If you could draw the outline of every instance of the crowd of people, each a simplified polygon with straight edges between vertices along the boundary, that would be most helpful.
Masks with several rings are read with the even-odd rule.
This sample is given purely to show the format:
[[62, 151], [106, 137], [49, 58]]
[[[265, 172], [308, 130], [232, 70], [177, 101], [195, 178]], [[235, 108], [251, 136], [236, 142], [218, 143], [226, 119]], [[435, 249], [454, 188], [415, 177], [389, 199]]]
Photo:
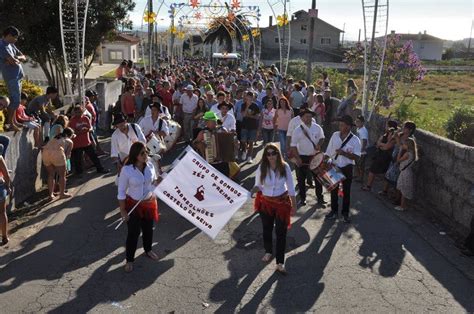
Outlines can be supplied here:
[[[116, 71], [116, 79], [123, 81], [123, 90], [112, 112], [112, 125], [115, 129], [112, 135], [110, 155], [117, 168], [118, 197], [121, 215], [128, 225], [128, 235], [126, 243], [126, 271], [131, 272], [140, 231], [142, 232], [146, 255], [153, 259], [159, 258], [151, 249], [153, 222], [159, 218], [157, 202], [152, 192], [161, 179], [160, 158], [149, 160], [146, 143], [155, 138], [162, 140], [170, 134], [171, 124], [178, 123], [182, 130], [180, 140], [190, 145], [205, 158], [207, 153], [206, 134], [226, 133], [226, 147], [234, 147], [233, 162], [254, 164], [258, 147], [263, 147], [263, 154], [258, 163], [253, 191], [256, 193], [255, 208], [260, 214], [262, 222], [265, 254], [261, 260], [268, 263], [273, 257], [272, 233], [275, 226], [276, 238], [276, 270], [285, 275], [284, 258], [287, 231], [292, 213], [307, 204], [307, 188], [314, 188], [318, 204], [324, 208], [326, 203], [319, 172], [310, 166], [318, 154], [324, 155], [322, 160], [342, 174], [345, 179], [330, 189], [330, 209], [325, 219], [339, 218], [339, 199], [342, 199], [342, 221], [350, 223], [351, 188], [353, 179], [364, 183], [362, 189], [370, 192], [376, 175], [383, 175], [386, 183], [380, 194], [387, 195], [392, 186], [397, 211], [407, 209], [409, 201], [415, 197], [414, 170], [418, 156], [415, 135], [416, 125], [408, 120], [400, 130], [396, 121], [388, 120], [385, 134], [371, 147], [363, 116], [353, 116], [358, 97], [358, 89], [353, 79], [347, 80], [347, 94], [342, 100], [332, 97], [330, 76], [324, 72], [315, 85], [280, 74], [276, 66], [245, 70], [224, 66], [211, 66], [206, 60], [194, 59], [175, 65], [166, 64], [149, 72], [124, 59]], [[14, 44], [19, 34], [15, 28], [7, 28], [0, 44], [0, 61], [4, 60], [1, 72], [7, 81], [9, 97], [0, 96], [0, 105], [8, 110], [8, 129], [15, 130], [20, 127], [34, 129], [35, 145], [41, 149], [43, 162], [48, 172], [48, 186], [50, 198], [67, 198], [66, 174], [73, 170], [78, 175], [82, 175], [84, 159], [95, 167], [98, 173], [107, 173], [98, 156], [102, 151], [96, 135], [98, 117], [97, 94], [90, 89], [81, 102], [73, 106], [67, 115], [56, 115], [50, 105], [59, 93], [55, 87], [48, 87], [45, 94], [31, 99], [21, 91], [21, 63], [23, 56]], [[2, 196], [10, 192], [11, 182], [4, 160], [0, 157], [0, 171], [3, 175], [0, 197], [3, 210], [0, 220], [3, 242], [8, 242], [5, 208]], [[217, 158], [209, 162], [217, 169], [232, 178], [231, 162]], [[365, 182], [366, 156], [374, 156]], [[9, 142], [0, 136], [3, 157]], [[129, 210], [139, 203], [138, 209], [132, 215]], [[296, 171], [297, 185], [293, 182], [292, 170]], [[18, 80], [15, 85], [7, 80]]]

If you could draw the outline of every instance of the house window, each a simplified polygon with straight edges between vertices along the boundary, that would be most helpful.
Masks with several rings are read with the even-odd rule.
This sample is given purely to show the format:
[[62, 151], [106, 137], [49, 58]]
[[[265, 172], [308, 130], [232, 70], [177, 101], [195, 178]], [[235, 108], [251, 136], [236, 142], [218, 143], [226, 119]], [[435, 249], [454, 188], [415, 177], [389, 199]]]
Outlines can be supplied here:
[[134, 49], [132, 49], [132, 59], [135, 60], [136, 58], [136, 50]]
[[275, 43], [279, 43], [279, 38], [277, 37], [275, 37]]
[[109, 59], [112, 61], [123, 60], [123, 51], [115, 51], [111, 50], [110, 52], [109, 50]]
[[304, 39], [300, 39], [300, 44], [306, 44], [307, 43], [306, 38], [302, 38]]
[[306, 31], [307, 29], [307, 25], [301, 25], [301, 31]]
[[331, 38], [327, 37], [322, 37], [320, 40], [321, 45], [330, 45], [331, 43]]
[[424, 49], [424, 44], [422, 42], [420, 45], [420, 49]]

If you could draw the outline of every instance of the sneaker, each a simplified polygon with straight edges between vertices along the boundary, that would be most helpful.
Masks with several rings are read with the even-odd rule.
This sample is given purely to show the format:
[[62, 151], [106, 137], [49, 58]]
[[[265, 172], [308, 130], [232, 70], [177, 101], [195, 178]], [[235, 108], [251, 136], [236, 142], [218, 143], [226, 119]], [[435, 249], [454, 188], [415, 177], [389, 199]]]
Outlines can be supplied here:
[[242, 160], [244, 160], [244, 162], [247, 158], [247, 152], [245, 151], [243, 152], [242, 153]]
[[323, 197], [319, 198], [318, 199], [318, 204], [323, 205], [327, 204], [327, 203], [324, 199]]
[[347, 224], [349, 224], [351, 221], [349, 217], [350, 216], [344, 215], [343, 216], [343, 222]]
[[405, 209], [404, 208], [400, 206], [398, 206], [394, 207], [395, 210], [400, 211], [405, 211]]
[[249, 156], [247, 159], [248, 164], [249, 163], [253, 163], [253, 161], [252, 157]]
[[333, 212], [332, 210], [330, 213], [325, 216], [325, 219], [330, 220], [335, 220], [337, 217], [337, 213]]

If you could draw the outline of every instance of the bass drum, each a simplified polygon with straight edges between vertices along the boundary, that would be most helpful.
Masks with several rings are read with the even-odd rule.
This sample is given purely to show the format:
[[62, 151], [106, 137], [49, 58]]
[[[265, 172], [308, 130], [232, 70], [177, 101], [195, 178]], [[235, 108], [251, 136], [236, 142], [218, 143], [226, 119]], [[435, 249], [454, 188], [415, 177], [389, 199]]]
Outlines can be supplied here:
[[167, 135], [164, 139], [166, 147], [167, 152], [168, 151], [174, 146], [181, 135], [182, 128], [181, 127], [176, 121], [172, 120], [168, 120], [169, 135]]

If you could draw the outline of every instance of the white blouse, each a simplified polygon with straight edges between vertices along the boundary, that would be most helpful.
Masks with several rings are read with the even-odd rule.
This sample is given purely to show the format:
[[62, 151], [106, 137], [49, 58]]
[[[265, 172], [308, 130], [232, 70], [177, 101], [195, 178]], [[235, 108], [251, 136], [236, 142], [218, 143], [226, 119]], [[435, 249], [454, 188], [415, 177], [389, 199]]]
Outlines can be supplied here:
[[153, 183], [157, 178], [154, 166], [151, 162], [148, 162], [145, 168], [143, 173], [137, 168], [132, 165], [127, 165], [122, 168], [120, 174], [118, 182], [118, 200], [126, 200], [127, 195], [136, 200], [140, 200], [150, 192], [154, 191], [155, 187]]
[[260, 181], [261, 173], [261, 166], [259, 166], [256, 172], [255, 181], [255, 187], [259, 188], [263, 195], [272, 197], [281, 195], [287, 191], [290, 196], [295, 196], [295, 190], [294, 183], [291, 170], [288, 164], [285, 164], [286, 177], [281, 177], [280, 174], [270, 169], [263, 183]]

